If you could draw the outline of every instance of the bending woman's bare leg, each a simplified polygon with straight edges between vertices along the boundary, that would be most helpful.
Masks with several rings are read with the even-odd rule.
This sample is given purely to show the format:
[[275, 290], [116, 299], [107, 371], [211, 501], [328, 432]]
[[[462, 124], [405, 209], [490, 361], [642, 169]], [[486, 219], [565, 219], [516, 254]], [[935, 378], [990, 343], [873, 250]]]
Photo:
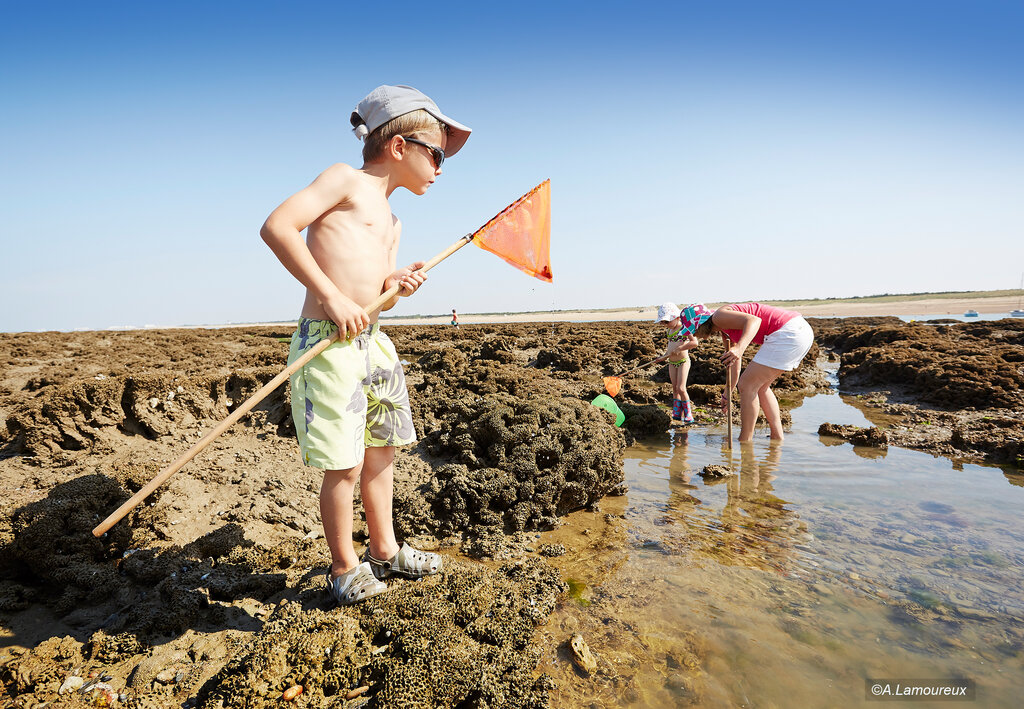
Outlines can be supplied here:
[[763, 386], [759, 393], [759, 400], [760, 406], [764, 413], [770, 428], [771, 436], [771, 440], [782, 441], [784, 436], [779, 405], [776, 397], [770, 387], [770, 383]]
[[[783, 371], [751, 362], [742, 373], [738, 382], [741, 407], [741, 428], [739, 442], [751, 441], [755, 424], [761, 407], [760, 402], [762, 389], [767, 389]], [[774, 402], [776, 419], [779, 415], [777, 401], [772, 395], [770, 403]], [[781, 434], [781, 422], [777, 428]], [[770, 411], [766, 409], [766, 416], [770, 415]], [[774, 438], [775, 431], [773, 429], [772, 434]]]

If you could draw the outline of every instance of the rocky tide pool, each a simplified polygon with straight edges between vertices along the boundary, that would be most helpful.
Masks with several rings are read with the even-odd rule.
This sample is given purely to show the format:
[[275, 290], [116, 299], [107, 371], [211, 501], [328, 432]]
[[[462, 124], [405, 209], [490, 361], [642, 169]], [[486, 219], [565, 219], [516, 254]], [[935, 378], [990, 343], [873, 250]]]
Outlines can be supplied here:
[[[1024, 497], [1024, 475], [896, 448], [861, 448], [816, 434], [820, 422], [871, 426], [855, 400], [834, 393], [808, 397], [793, 413], [793, 429], [781, 447], [763, 438], [728, 452], [722, 430], [677, 428], [626, 449], [627, 496], [603, 499], [599, 511], [574, 513], [560, 529], [544, 534], [541, 544], [564, 544], [569, 553], [555, 559], [572, 591], [546, 629], [552, 649], [541, 667], [557, 679], [555, 706], [663, 706], [826, 707], [862, 705], [868, 678], [967, 678], [975, 683], [977, 707], [1018, 707], [1024, 668], [1024, 534], [1019, 523]], [[599, 665], [590, 676], [575, 668], [565, 639], [576, 632], [586, 640]], [[730, 466], [735, 476], [703, 479], [701, 470], [711, 464]]]

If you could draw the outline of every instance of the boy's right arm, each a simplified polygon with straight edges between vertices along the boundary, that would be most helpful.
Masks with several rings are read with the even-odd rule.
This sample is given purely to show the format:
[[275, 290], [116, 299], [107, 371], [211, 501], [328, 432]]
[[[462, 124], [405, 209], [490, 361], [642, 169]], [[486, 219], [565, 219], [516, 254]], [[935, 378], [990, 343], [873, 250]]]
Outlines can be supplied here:
[[347, 199], [351, 193], [355, 177], [355, 169], [343, 164], [337, 164], [326, 170], [308, 186], [290, 197], [272, 212], [260, 230], [261, 236], [287, 270], [317, 298], [330, 318], [338, 327], [343, 338], [354, 335], [369, 326], [369, 317], [362, 307], [343, 294], [318, 265], [309, 250], [301, 234], [302, 230], [329, 210]]

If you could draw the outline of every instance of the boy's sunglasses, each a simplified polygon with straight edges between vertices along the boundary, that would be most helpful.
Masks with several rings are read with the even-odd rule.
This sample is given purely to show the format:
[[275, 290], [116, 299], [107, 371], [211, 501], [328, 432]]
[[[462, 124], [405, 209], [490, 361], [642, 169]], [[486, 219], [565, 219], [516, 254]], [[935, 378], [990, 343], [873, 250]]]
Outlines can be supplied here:
[[403, 136], [405, 141], [421, 145], [429, 150], [436, 168], [440, 168], [445, 158], [445, 153], [440, 147], [414, 138]]

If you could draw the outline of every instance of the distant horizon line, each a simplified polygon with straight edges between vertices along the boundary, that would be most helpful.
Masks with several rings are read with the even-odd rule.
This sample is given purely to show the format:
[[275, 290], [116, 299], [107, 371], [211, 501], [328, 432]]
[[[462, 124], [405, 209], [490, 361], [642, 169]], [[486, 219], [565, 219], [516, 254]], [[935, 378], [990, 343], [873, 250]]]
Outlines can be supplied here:
[[[1000, 290], [919, 292], [898, 294], [885, 293], [872, 295], [781, 300], [763, 299], [749, 302], [761, 302], [769, 305], [794, 307], [804, 305], [852, 302], [862, 303], [866, 301], [883, 302], [900, 302], [935, 299], [1024, 297], [1024, 289], [998, 289]], [[145, 324], [140, 326], [118, 325], [98, 328], [92, 327], [74, 328], [66, 330], [29, 330], [16, 332], [59, 332], [122, 331], [168, 329], [224, 328], [234, 327], [287, 325], [297, 322], [297, 317], [292, 319], [259, 321], [231, 321], [219, 323], [168, 325]], [[463, 317], [516, 316], [550, 313], [554, 314], [577, 313], [604, 313], [634, 310], [638, 312], [655, 309], [657, 304], [644, 305], [628, 305], [606, 308], [553, 308], [529, 311], [512, 311], [462, 312]], [[398, 315], [381, 315], [378, 320], [450, 319], [450, 313], [443, 311], [439, 313]], [[748, 302], [741, 299], [731, 301], [707, 302], [708, 306], [719, 306], [732, 302]], [[12, 331], [2, 330], [7, 334], [16, 334]]]

